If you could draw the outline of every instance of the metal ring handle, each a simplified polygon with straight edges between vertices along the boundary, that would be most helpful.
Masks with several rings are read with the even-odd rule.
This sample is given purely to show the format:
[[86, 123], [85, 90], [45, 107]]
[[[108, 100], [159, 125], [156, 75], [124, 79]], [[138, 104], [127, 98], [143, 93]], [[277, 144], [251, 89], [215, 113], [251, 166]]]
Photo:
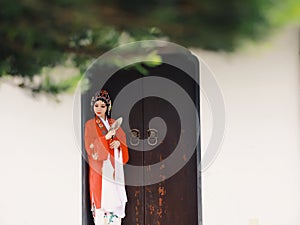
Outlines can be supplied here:
[[148, 137], [147, 140], [148, 145], [153, 146], [155, 146], [157, 144], [158, 140], [158, 131], [156, 129], [150, 128], [152, 129], [148, 129], [147, 132]]
[[136, 146], [139, 145], [140, 133], [141, 132], [137, 129], [133, 129], [131, 130], [130, 131], [130, 143], [132, 146]]

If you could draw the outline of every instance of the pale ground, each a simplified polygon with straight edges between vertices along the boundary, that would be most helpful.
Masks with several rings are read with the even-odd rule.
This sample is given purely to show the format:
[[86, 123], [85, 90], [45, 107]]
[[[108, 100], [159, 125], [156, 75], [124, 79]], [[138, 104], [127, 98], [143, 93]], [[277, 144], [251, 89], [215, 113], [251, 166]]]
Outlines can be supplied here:
[[[218, 156], [214, 162], [203, 174], [203, 225], [300, 225], [300, 179], [299, 106], [299, 37], [297, 29], [289, 28], [266, 44], [231, 55], [201, 51], [195, 51], [211, 68], [223, 94], [226, 108], [226, 130], [224, 140]], [[80, 225], [81, 211], [81, 193], [80, 154], [76, 147], [73, 135], [72, 118], [73, 96], [63, 96], [60, 104], [48, 101], [44, 98], [34, 99], [27, 95], [20, 89], [1, 83], [0, 90], [0, 101], [1, 105], [0, 130], [1, 140], [0, 175], [2, 182], [0, 190], [0, 225]], [[209, 140], [212, 123], [208, 103], [204, 101], [202, 122], [203, 128], [202, 144], [204, 150]]]

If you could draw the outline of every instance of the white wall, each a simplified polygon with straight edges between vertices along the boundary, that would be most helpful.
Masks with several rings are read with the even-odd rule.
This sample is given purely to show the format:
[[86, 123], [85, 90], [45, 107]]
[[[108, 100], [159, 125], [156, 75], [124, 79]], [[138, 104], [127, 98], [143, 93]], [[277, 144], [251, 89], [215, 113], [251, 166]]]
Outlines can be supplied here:
[[[300, 221], [300, 164], [299, 141], [299, 58], [298, 32], [294, 29], [287, 29], [266, 46], [251, 49], [232, 55], [220, 54], [202, 51], [196, 51], [209, 65], [214, 72], [224, 96], [226, 108], [226, 133], [220, 153], [215, 161], [203, 174], [203, 201], [204, 225], [246, 225], [250, 224], [271, 225], [298, 225]], [[42, 98], [34, 99], [27, 95], [20, 89], [2, 83], [0, 90], [1, 115], [0, 120], [0, 175], [1, 179], [0, 196], [0, 225], [51, 225], [55, 224], [80, 225], [80, 193], [80, 154], [74, 142], [72, 126], [72, 96], [64, 96], [60, 105]], [[209, 141], [210, 122], [208, 104], [203, 103], [203, 146]]]
[[[299, 120], [299, 39], [298, 30], [294, 28], [288, 28], [268, 42], [232, 55], [199, 51], [195, 51], [212, 69], [223, 94], [226, 110], [226, 128], [224, 141], [217, 158], [210, 168], [203, 173], [203, 209], [204, 225], [246, 225], [250, 224], [271, 225], [300, 225], [300, 169]], [[211, 128], [211, 117], [207, 102], [203, 102], [203, 146], [207, 145]]]
[[1, 179], [0, 194], [0, 225], [42, 225], [66, 224], [79, 225], [81, 209], [80, 184], [80, 152], [76, 149], [73, 137], [72, 122], [72, 96], [64, 96], [60, 105], [52, 101], [48, 101], [44, 98], [34, 99], [18, 88], [13, 88], [3, 83], [0, 87], [0, 103], [1, 107], [0, 128], [0, 175]]

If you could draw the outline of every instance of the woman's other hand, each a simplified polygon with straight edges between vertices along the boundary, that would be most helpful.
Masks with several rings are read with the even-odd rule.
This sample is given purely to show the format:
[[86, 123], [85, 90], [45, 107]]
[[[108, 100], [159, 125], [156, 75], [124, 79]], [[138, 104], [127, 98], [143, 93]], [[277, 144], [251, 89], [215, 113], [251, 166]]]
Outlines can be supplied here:
[[120, 144], [121, 143], [117, 140], [112, 141], [110, 144], [110, 148], [112, 148], [110, 149], [119, 148]]

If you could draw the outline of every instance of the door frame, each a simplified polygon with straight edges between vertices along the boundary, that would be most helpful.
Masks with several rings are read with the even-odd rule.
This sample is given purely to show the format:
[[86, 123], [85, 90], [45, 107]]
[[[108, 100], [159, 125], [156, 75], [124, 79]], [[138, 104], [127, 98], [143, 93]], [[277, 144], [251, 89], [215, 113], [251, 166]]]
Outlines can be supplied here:
[[[84, 140], [82, 143], [82, 154], [83, 154], [81, 162], [82, 168], [81, 166], [82, 186], [82, 224], [84, 225], [93, 224], [93, 219], [92, 221], [91, 213], [87, 214], [90, 210], [89, 192], [88, 179], [88, 170], [89, 166], [86, 160], [87, 158], [86, 152], [84, 150]], [[201, 167], [201, 163], [200, 165], [201, 157], [201, 136], [199, 132], [198, 142], [196, 147], [197, 169], [197, 185], [198, 219], [198, 225], [202, 225], [202, 202]], [[198, 82], [199, 85], [200, 75], [199, 73], [200, 69], [200, 65], [199, 61], [196, 56], [195, 56], [189, 52], [185, 52], [194, 66], [195, 76], [199, 79]], [[196, 95], [196, 105], [198, 112], [199, 118], [200, 120], [200, 86], [198, 86]], [[90, 101], [82, 95], [81, 98], [81, 113], [82, 111], [82, 107], [86, 105], [86, 101]], [[84, 128], [84, 123], [81, 122], [81, 135], [83, 141]], [[164, 49], [161, 54], [172, 54], [172, 49], [171, 51]], [[82, 112], [81, 115], [81, 121], [85, 122], [86, 118]], [[177, 62], [172, 62], [175, 63]], [[200, 126], [199, 129], [200, 131]]]

